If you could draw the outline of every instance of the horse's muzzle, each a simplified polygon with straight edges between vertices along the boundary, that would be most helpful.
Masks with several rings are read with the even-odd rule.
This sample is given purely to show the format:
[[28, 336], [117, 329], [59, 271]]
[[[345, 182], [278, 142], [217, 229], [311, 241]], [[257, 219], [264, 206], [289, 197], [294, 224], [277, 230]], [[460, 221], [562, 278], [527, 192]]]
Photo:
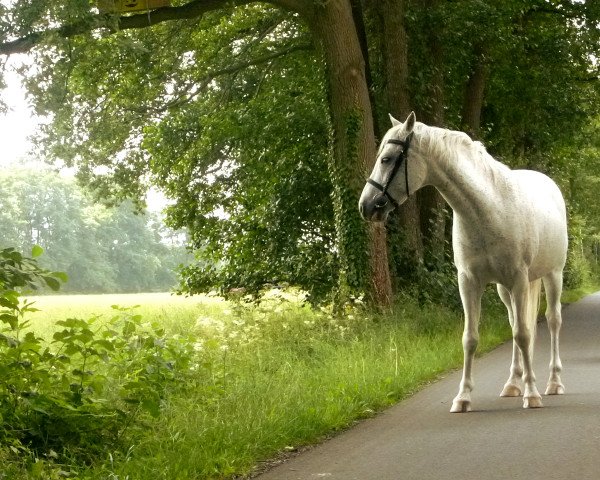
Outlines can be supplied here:
[[386, 220], [388, 215], [393, 208], [390, 204], [389, 200], [384, 194], [377, 194], [369, 198], [360, 197], [359, 206], [359, 211], [364, 220], [368, 221], [381, 222]]

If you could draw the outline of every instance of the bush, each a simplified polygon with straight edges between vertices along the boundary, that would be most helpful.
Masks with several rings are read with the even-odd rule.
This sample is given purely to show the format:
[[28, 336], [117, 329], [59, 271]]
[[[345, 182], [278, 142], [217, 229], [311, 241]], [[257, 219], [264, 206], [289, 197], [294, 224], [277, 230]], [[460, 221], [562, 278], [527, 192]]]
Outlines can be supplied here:
[[[0, 455], [12, 454], [29, 460], [32, 471], [39, 470], [42, 458], [52, 463], [84, 464], [109, 453], [109, 449], [120, 448], [144, 423], [144, 419], [159, 416], [165, 392], [180, 379], [183, 372], [188, 372], [194, 343], [178, 336], [165, 337], [164, 332], [158, 325], [143, 324], [141, 316], [128, 309], [115, 308], [115, 316], [104, 322], [99, 316], [87, 319], [70, 318], [56, 322], [61, 329], [56, 332], [50, 345], [30, 330], [26, 315], [35, 310], [31, 303], [23, 300], [18, 289], [35, 288], [45, 285], [57, 290], [65, 276], [60, 273], [46, 271], [38, 267], [35, 259], [26, 257], [10, 248], [0, 252], [0, 318], [3, 325], [0, 329], [0, 442], [4, 447]], [[41, 252], [38, 246], [33, 253], [38, 256]]]
[[585, 254], [584, 241], [587, 237], [585, 219], [577, 215], [571, 215], [569, 219], [569, 248], [564, 273], [564, 284], [567, 289], [576, 289], [582, 287], [590, 280], [591, 272], [591, 266]]

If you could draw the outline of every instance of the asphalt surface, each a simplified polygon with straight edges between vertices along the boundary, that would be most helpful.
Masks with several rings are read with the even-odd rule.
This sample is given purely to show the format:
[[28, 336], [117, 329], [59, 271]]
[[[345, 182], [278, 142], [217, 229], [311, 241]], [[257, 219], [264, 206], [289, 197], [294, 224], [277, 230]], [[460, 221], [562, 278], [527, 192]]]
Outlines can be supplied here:
[[[482, 358], [476, 359], [474, 369], [475, 389], [472, 394], [473, 411], [465, 414], [448, 413], [457, 390], [461, 372], [454, 372], [394, 407], [322, 444], [283, 463], [257, 478], [261, 480], [430, 480], [455, 479], [466, 480], [523, 479], [600, 480], [600, 296], [600, 292], [564, 308], [561, 337], [562, 379], [567, 393], [559, 396], [543, 396], [544, 409], [522, 409], [522, 398], [502, 398], [498, 396], [508, 376], [512, 347], [508, 342]], [[534, 361], [538, 389], [543, 392], [547, 381], [550, 344], [545, 322], [539, 324]]]

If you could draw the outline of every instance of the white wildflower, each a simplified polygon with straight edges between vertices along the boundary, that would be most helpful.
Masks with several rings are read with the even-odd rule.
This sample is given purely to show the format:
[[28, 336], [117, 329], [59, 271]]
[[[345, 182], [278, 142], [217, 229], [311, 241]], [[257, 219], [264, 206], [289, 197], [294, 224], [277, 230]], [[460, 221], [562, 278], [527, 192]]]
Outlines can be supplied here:
[[209, 317], [205, 316], [201, 317], [199, 317], [196, 321], [196, 327], [211, 327], [213, 323], [213, 319]]

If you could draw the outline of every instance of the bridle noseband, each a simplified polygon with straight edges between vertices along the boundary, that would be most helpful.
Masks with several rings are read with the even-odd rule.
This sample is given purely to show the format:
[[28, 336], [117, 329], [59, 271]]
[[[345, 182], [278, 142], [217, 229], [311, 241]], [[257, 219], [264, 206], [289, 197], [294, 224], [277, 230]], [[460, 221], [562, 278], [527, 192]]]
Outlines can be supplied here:
[[392, 197], [388, 191], [389, 186], [394, 179], [402, 163], [404, 163], [405, 173], [406, 194], [409, 196], [408, 170], [407, 171], [408, 161], [408, 150], [413, 136], [413, 132], [411, 132], [404, 141], [395, 139], [390, 139], [385, 143], [389, 143], [403, 146], [402, 150], [398, 156], [392, 159], [394, 163], [393, 168], [384, 184], [382, 185], [370, 178], [367, 179], [367, 182], [382, 192], [392, 203], [395, 207], [399, 207], [399, 203]]

